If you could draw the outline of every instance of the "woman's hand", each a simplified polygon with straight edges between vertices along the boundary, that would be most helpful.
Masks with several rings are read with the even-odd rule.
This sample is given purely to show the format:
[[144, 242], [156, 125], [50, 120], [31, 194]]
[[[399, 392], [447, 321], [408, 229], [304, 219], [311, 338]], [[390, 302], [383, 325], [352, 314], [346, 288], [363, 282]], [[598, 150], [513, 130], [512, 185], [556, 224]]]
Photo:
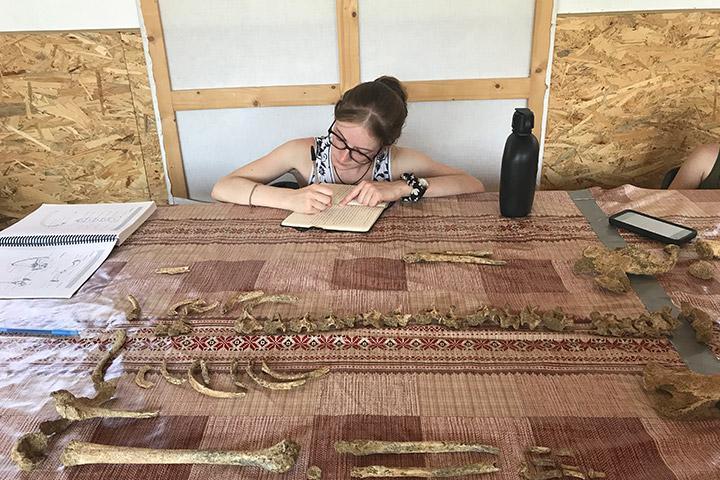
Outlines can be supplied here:
[[312, 184], [296, 190], [290, 190], [291, 193], [287, 196], [286, 203], [286, 209], [291, 210], [295, 212], [307, 214], [315, 214], [323, 211], [332, 205], [333, 191], [328, 187], [321, 184]]
[[395, 182], [380, 182], [362, 181], [353, 189], [340, 201], [340, 205], [345, 205], [354, 200], [362, 205], [375, 206], [383, 202], [389, 202], [397, 200], [410, 193], [410, 187], [404, 182], [397, 181]]

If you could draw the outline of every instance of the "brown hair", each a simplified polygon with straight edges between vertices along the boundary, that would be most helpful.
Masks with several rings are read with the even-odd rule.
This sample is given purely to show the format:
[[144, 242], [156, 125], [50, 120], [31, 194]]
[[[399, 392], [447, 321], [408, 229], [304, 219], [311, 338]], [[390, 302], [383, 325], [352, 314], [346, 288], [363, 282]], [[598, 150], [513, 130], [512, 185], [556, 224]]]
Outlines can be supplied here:
[[373, 81], [362, 83], [345, 92], [342, 97], [335, 105], [334, 113], [336, 121], [342, 121], [365, 125], [369, 130], [370, 134], [379, 140], [383, 146], [393, 144], [400, 136], [407, 114], [407, 92], [397, 78], [389, 76], [381, 76]]

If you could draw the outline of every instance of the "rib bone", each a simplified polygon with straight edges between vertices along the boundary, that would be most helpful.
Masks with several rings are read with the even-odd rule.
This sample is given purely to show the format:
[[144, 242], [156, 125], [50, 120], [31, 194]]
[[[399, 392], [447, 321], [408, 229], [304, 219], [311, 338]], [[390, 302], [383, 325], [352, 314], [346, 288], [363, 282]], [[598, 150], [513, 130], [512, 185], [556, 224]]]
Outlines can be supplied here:
[[299, 387], [305, 384], [307, 380], [305, 379], [301, 379], [292, 381], [278, 382], [274, 382], [268, 381], [260, 377], [252, 371], [251, 366], [247, 366], [245, 370], [249, 377], [256, 383], [260, 386], [268, 389], [275, 390], [289, 390], [294, 388]]
[[91, 378], [96, 389], [105, 381], [104, 378], [106, 370], [115, 358], [126, 342], [127, 336], [125, 330], [119, 330], [121, 329], [113, 331], [114, 340], [111, 347], [103, 356], [99, 361], [91, 374]]
[[227, 399], [236, 398], [243, 398], [247, 393], [243, 391], [238, 392], [222, 391], [213, 389], [199, 382], [195, 377], [194, 372], [200, 367], [200, 362], [196, 359], [188, 371], [187, 378], [190, 385], [195, 391], [204, 395], [216, 398], [223, 398]]
[[278, 372], [267, 365], [267, 363], [263, 361], [261, 365], [261, 370], [272, 378], [283, 381], [303, 380], [314, 379], [325, 375], [330, 372], [330, 367], [324, 367], [307, 372], [295, 373]]
[[186, 381], [185, 378], [178, 377], [171, 375], [167, 369], [167, 365], [166, 360], [163, 360], [160, 371], [161, 374], [166, 381], [174, 385], [181, 385]]

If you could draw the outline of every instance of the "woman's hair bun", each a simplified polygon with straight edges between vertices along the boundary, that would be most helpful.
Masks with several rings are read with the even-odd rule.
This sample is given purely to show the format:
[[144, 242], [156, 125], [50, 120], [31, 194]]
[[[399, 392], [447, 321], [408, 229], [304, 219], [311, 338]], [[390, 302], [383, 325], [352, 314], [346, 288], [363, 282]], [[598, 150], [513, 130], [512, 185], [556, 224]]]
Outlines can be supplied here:
[[399, 96], [407, 108], [407, 92], [406, 90], [398, 79], [392, 76], [381, 76], [373, 81], [381, 83], [388, 87]]

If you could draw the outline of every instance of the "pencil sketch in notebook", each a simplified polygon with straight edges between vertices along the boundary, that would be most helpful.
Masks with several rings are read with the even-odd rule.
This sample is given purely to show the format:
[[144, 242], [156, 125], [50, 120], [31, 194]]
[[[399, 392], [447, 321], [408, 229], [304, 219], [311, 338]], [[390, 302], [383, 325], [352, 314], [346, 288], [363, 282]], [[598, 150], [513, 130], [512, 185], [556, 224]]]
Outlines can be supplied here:
[[80, 287], [87, 277], [99, 267], [112, 250], [114, 242], [65, 246], [61, 249], [54, 247], [21, 247], [5, 249], [0, 257], [0, 271], [6, 272], [0, 284], [0, 298], [68, 298]]
[[41, 257], [34, 256], [34, 257], [20, 259], [11, 263], [11, 267], [23, 268], [27, 268], [33, 271], [42, 270], [46, 269], [49, 264], [49, 257], [45, 256]]

